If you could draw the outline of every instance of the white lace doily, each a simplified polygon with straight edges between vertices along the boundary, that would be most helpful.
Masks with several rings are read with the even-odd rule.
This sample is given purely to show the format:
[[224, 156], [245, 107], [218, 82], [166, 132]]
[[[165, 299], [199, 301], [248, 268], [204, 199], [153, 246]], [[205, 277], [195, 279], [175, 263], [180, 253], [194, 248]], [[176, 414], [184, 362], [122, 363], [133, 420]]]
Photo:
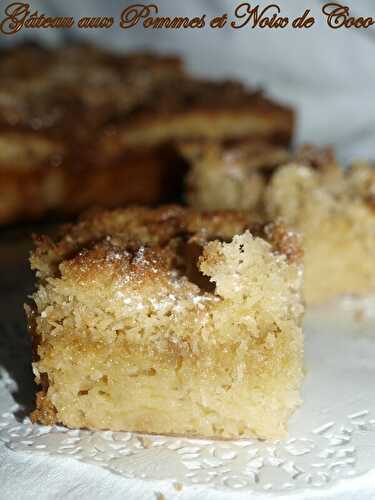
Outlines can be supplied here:
[[[304, 488], [322, 488], [339, 480], [361, 475], [375, 468], [375, 393], [373, 387], [375, 376], [375, 318], [371, 313], [372, 309], [360, 303], [344, 302], [339, 305], [322, 308], [308, 314], [305, 323], [306, 347], [306, 377], [303, 389], [304, 403], [290, 422], [290, 430], [288, 439], [272, 443], [254, 440], [234, 441], [216, 441], [141, 435], [129, 433], [98, 432], [32, 425], [28, 419], [17, 417], [20, 409], [8, 395], [18, 389], [14, 381], [4, 370], [0, 385], [0, 402], [8, 401], [8, 410], [0, 415], [0, 438], [11, 450], [25, 452], [74, 457], [78, 460], [100, 466], [127, 477], [135, 477], [147, 480], [168, 479], [185, 485], [197, 484], [220, 489], [280, 492], [285, 491], [291, 492]], [[0, 348], [5, 349], [9, 340], [3, 333]], [[12, 341], [17, 337], [13, 330]]]

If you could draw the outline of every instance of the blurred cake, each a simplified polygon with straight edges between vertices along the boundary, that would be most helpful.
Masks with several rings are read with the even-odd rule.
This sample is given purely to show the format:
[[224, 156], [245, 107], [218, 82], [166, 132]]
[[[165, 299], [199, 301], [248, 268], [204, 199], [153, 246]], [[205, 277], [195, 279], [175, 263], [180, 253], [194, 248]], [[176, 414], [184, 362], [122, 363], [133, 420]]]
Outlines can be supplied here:
[[373, 264], [375, 255], [375, 169], [368, 164], [358, 164], [346, 170], [338, 163], [331, 148], [316, 148], [306, 144], [293, 154], [284, 149], [266, 144], [229, 146], [193, 144], [181, 149], [191, 164], [188, 180], [188, 201], [193, 207], [207, 210], [230, 209], [240, 209], [252, 214], [253, 219], [264, 220], [281, 218], [289, 227], [303, 235], [305, 276], [304, 283], [304, 295], [308, 304], [318, 303], [344, 294], [365, 295], [375, 292], [375, 268]]
[[261, 93], [250, 90], [235, 82], [214, 82], [198, 80], [186, 75], [179, 58], [146, 54], [118, 54], [87, 46], [64, 47], [59, 49], [47, 49], [32, 45], [23, 45], [0, 51], [0, 146], [0, 188], [0, 223], [42, 216], [49, 212], [76, 213], [92, 205], [114, 206], [130, 203], [153, 204], [180, 198], [186, 166], [175, 147], [176, 140], [195, 140], [204, 141], [208, 138], [235, 140], [242, 138], [289, 144], [293, 130], [293, 112], [266, 99]]
[[157, 85], [132, 111], [125, 122], [113, 123], [114, 130], [108, 130], [110, 142], [115, 137], [115, 144], [120, 147], [146, 145], [178, 141], [187, 142], [192, 140], [203, 141], [213, 139], [219, 141], [233, 141], [242, 139], [280, 144], [289, 144], [293, 133], [294, 117], [290, 109], [280, 106], [266, 98], [262, 92], [249, 90], [240, 83], [232, 81], [217, 82], [188, 78], [171, 80], [167, 85]]
[[268, 215], [280, 217], [290, 226], [303, 234], [305, 278], [304, 293], [307, 303], [311, 304], [325, 301], [339, 295], [368, 295], [375, 292], [375, 169], [367, 164], [358, 164], [346, 170], [334, 163], [328, 164], [319, 169], [295, 163], [281, 168], [274, 174], [266, 191], [265, 202]]
[[216, 142], [208, 142], [204, 144], [193, 142], [180, 145], [180, 150], [189, 163], [190, 167], [186, 182], [186, 196], [188, 204], [197, 209], [206, 210], [236, 209], [250, 212], [255, 219], [264, 219], [263, 201], [265, 188], [268, 180], [274, 169], [288, 161], [291, 157], [290, 152], [284, 147], [265, 143], [261, 141], [253, 143], [247, 142], [227, 145]]
[[37, 396], [33, 420], [46, 424], [60, 423], [73, 428], [107, 429], [196, 436], [235, 438], [250, 436], [277, 438], [285, 434], [288, 418], [300, 402], [299, 390], [302, 378], [303, 341], [301, 327], [303, 308], [301, 301], [301, 253], [297, 238], [280, 224], [250, 226], [248, 216], [232, 212], [202, 214], [175, 206], [169, 206], [154, 210], [138, 208], [95, 213], [82, 219], [77, 225], [66, 227], [58, 238], [39, 237], [31, 261], [38, 278], [38, 288], [33, 297], [34, 305], [27, 307], [35, 354], [33, 369], [41, 389]]

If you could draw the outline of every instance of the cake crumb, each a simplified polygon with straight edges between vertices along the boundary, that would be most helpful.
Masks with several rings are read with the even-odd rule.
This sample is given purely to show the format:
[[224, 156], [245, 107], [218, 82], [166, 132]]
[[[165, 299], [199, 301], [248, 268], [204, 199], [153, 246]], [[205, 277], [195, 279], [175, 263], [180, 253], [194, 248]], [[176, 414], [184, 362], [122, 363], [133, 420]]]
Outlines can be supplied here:
[[175, 490], [179, 492], [180, 491], [182, 491], [183, 487], [184, 486], [180, 483], [176, 482], [177, 483], [173, 483], [173, 486]]
[[166, 498], [164, 494], [160, 492], [155, 492], [155, 494], [156, 500], [166, 500]]

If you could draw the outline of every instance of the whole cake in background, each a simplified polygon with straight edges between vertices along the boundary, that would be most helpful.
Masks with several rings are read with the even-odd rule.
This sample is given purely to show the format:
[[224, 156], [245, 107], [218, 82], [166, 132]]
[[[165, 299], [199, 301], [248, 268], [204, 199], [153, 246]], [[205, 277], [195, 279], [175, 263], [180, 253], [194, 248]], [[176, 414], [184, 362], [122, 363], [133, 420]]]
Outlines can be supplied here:
[[75, 428], [105, 429], [194, 436], [237, 438], [248, 436], [275, 438], [285, 435], [288, 418], [300, 402], [299, 390], [303, 375], [302, 298], [302, 255], [297, 237], [280, 224], [252, 225], [246, 214], [234, 212], [201, 213], [175, 206], [156, 209], [135, 208], [103, 212], [84, 217], [77, 225], [65, 227], [57, 239], [39, 238], [31, 262], [39, 280], [32, 305], [27, 307], [35, 354], [33, 367], [37, 383], [41, 385], [33, 420], [49, 425], [59, 423]]
[[175, 57], [141, 54], [127, 54], [109, 53], [95, 47], [77, 46], [49, 49], [31, 45], [23, 45], [2, 51], [0, 58], [0, 223], [39, 218], [49, 213], [75, 214], [92, 205], [115, 206], [132, 203], [156, 204], [168, 200], [178, 200], [181, 195], [186, 165], [175, 146], [176, 141], [199, 140], [242, 141], [263, 141], [288, 145], [293, 135], [294, 116], [292, 111], [265, 98], [261, 92], [247, 89], [238, 82], [217, 82], [195, 79], [186, 74], [181, 61]]
[[209, 210], [239, 208], [252, 215], [253, 219], [262, 221], [280, 219], [303, 236], [304, 262], [304, 295], [308, 304], [316, 304], [341, 295], [367, 295], [375, 292], [375, 170], [370, 164], [358, 162], [346, 170], [338, 163], [332, 150], [328, 148], [318, 149], [307, 145], [292, 153], [279, 147], [267, 145], [245, 145], [225, 147], [219, 144], [192, 144], [181, 148], [191, 165], [188, 181], [188, 201], [194, 208]]

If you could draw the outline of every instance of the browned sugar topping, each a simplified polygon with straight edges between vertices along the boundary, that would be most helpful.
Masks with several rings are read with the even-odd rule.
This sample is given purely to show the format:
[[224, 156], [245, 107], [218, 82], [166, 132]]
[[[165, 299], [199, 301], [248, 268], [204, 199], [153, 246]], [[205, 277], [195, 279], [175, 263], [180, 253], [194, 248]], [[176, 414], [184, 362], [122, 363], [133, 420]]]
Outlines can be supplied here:
[[[82, 268], [92, 259], [120, 259], [125, 258], [130, 261], [136, 258], [142, 248], [143, 257], [148, 256], [146, 260], [158, 262], [161, 255], [164, 262], [172, 262], [176, 254], [187, 249], [181, 248], [181, 242], [189, 245], [188, 252], [194, 255], [194, 245], [199, 245], [199, 241], [208, 241], [213, 239], [228, 240], [247, 229], [268, 240], [276, 252], [285, 254], [290, 260], [299, 259], [301, 253], [296, 236], [290, 233], [280, 224], [253, 225], [245, 213], [235, 212], [220, 212], [200, 213], [189, 209], [171, 205], [157, 209], [137, 208], [122, 209], [92, 213], [84, 216], [78, 224], [61, 227], [59, 236], [55, 239], [44, 236], [35, 237], [36, 249], [31, 258], [33, 268], [43, 277], [56, 274], [60, 263], [67, 260], [70, 264]], [[180, 245], [178, 253], [176, 245]]]

